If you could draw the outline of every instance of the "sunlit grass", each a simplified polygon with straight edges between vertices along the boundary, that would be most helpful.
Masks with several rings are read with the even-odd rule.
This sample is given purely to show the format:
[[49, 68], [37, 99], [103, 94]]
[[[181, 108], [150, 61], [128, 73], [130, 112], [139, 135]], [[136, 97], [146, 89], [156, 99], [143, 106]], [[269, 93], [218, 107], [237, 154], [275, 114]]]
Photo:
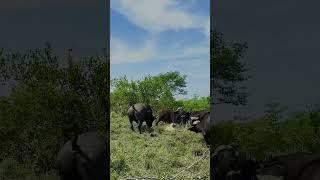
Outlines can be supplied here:
[[[127, 177], [154, 177], [158, 179], [168, 179], [192, 164], [201, 158], [203, 153], [209, 154], [208, 148], [207, 148], [201, 135], [188, 131], [185, 127], [167, 128], [168, 125], [159, 125], [158, 127], [154, 127], [154, 131], [150, 134], [146, 131], [141, 135], [135, 125], [135, 132], [130, 129], [129, 122], [127, 118], [111, 112], [111, 179], [123, 179]], [[205, 158], [179, 175], [176, 179], [209, 179], [209, 159], [207, 155]], [[151, 134], [155, 136], [152, 137]]]

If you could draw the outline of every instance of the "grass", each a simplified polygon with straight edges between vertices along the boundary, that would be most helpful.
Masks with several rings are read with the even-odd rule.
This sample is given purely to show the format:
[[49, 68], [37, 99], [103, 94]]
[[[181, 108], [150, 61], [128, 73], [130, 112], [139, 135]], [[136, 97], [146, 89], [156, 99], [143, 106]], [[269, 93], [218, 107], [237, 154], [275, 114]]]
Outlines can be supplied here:
[[245, 152], [260, 160], [268, 159], [272, 156], [301, 152], [307, 152], [320, 153], [320, 131], [315, 131], [315, 128], [319, 128], [315, 122], [320, 122], [320, 114], [312, 119], [310, 117], [308, 113], [300, 113], [297, 115], [291, 116], [283, 120], [278, 126], [274, 126], [271, 119], [265, 117], [254, 120], [247, 123], [231, 122], [222, 122], [215, 126], [214, 131], [213, 142], [215, 143], [213, 147], [214, 148], [221, 144], [239, 144], [239, 151]]
[[[155, 130], [150, 134], [146, 131], [141, 134], [139, 134], [138, 128], [134, 125], [135, 131], [131, 131], [128, 118], [115, 113], [111, 113], [111, 179], [123, 179], [129, 177], [153, 177], [159, 179], [169, 179], [201, 158], [204, 153], [205, 158], [190, 168], [181, 173], [176, 179], [209, 179], [209, 152], [204, 142], [202, 135], [187, 130], [185, 127], [179, 126], [175, 128], [171, 128], [167, 125], [160, 125], [157, 127], [153, 127]], [[152, 137], [151, 134], [156, 135]]]
[[51, 171], [45, 174], [37, 175], [35, 175], [31, 165], [25, 164], [20, 164], [15, 160], [12, 158], [7, 158], [0, 162], [0, 180], [59, 180], [59, 178], [56, 172], [55, 171]]

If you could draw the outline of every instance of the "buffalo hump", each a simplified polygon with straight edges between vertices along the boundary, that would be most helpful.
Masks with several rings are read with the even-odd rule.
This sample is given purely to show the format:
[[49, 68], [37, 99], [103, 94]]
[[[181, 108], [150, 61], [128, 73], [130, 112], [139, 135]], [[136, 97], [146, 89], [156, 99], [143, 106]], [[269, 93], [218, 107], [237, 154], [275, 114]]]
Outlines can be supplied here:
[[82, 180], [91, 179], [103, 179], [107, 177], [107, 172], [106, 170], [108, 166], [108, 155], [109, 149], [106, 135], [103, 133], [97, 131], [95, 132], [89, 132], [81, 134], [70, 140], [66, 142], [59, 152], [57, 156], [56, 166], [59, 172], [61, 179], [84, 179]]
[[138, 126], [140, 134], [141, 134], [141, 127], [144, 120], [150, 129], [152, 126], [152, 124], [155, 118], [153, 115], [152, 109], [151, 106], [143, 103], [138, 103], [133, 105], [128, 109], [128, 110], [127, 114], [131, 125], [131, 128], [134, 132], [133, 124], [132, 124], [134, 120], [137, 124], [138, 122]]

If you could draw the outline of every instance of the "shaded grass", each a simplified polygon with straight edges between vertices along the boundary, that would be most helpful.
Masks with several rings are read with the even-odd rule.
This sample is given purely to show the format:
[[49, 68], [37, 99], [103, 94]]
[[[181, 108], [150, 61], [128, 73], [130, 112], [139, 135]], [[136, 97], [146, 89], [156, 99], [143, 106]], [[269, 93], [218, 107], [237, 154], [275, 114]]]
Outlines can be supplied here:
[[237, 144], [240, 151], [245, 152], [260, 160], [268, 159], [273, 156], [293, 153], [298, 152], [307, 152], [320, 153], [320, 132], [314, 130], [318, 127], [313, 124], [312, 121], [320, 122], [320, 115], [311, 120], [308, 113], [299, 113], [298, 115], [289, 117], [281, 122], [279, 128], [273, 127], [271, 119], [266, 118], [262, 118], [246, 123], [232, 122], [230, 121], [222, 122], [215, 126], [213, 136], [214, 148], [222, 144]]
[[7, 158], [0, 162], [0, 180], [58, 180], [59, 178], [56, 172], [53, 170], [45, 174], [37, 175], [34, 172], [32, 168], [31, 164], [21, 164], [12, 158]]
[[[123, 179], [127, 177], [153, 177], [159, 179], [168, 179], [181, 171], [199, 159], [203, 153], [209, 154], [208, 148], [207, 148], [201, 135], [189, 131], [184, 127], [180, 126], [171, 130], [166, 129], [166, 125], [159, 125], [158, 127], [154, 127], [153, 136], [146, 131], [141, 135], [135, 125], [135, 132], [130, 129], [128, 118], [114, 113], [111, 113], [111, 173], [111, 179]], [[207, 155], [204, 159], [189, 169], [184, 171], [177, 179], [209, 179], [209, 158]]]

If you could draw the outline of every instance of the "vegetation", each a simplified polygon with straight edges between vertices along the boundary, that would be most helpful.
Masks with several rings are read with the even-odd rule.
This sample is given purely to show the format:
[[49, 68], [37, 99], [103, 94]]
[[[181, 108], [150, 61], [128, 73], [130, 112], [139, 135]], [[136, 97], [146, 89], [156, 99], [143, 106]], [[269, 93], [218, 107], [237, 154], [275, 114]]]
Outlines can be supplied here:
[[[265, 116], [257, 119], [245, 122], [235, 121], [228, 121], [220, 123], [213, 128], [214, 133], [211, 140], [213, 149], [219, 145], [224, 144], [234, 144], [239, 146], [240, 150], [248, 153], [259, 159], [263, 159], [278, 154], [283, 154], [301, 151], [319, 152], [320, 148], [320, 136], [319, 132], [320, 122], [320, 109], [309, 108], [307, 112], [299, 112], [286, 117], [283, 116], [287, 108], [276, 102], [266, 104]], [[214, 107], [220, 104], [246, 105], [248, 93], [243, 83], [249, 78], [244, 62], [241, 61], [247, 47], [246, 43], [240, 43], [228, 42], [224, 39], [222, 33], [212, 30], [210, 39], [211, 43], [211, 92], [211, 103]]]
[[209, 109], [209, 97], [201, 97], [195, 96], [194, 98], [187, 100], [176, 100], [175, 95], [187, 93], [186, 89], [186, 81], [185, 83], [186, 76], [182, 75], [178, 72], [167, 72], [165, 73], [161, 73], [156, 76], [147, 76], [141, 80], [128, 80], [125, 76], [117, 79], [112, 79], [111, 106], [111, 110], [120, 114], [125, 115], [130, 105], [140, 102], [146, 103], [151, 105], [155, 111], [165, 108], [170, 108], [175, 109], [179, 107], [184, 107], [185, 110], [196, 110]]
[[245, 67], [245, 63], [240, 60], [244, 55], [247, 45], [246, 43], [239, 43], [227, 42], [223, 37], [222, 33], [216, 31], [212, 31], [210, 35], [210, 58], [211, 74], [210, 72], [211, 88], [212, 93], [211, 96], [213, 105], [223, 104], [244, 105], [247, 103], [247, 98], [248, 94], [244, 85], [243, 87], [243, 82], [249, 78], [247, 74], [247, 70]]
[[[4, 50], [0, 51], [0, 80], [3, 85], [9, 88], [11, 93], [7, 96], [0, 97], [0, 158], [2, 175], [9, 173], [4, 171], [8, 170], [12, 171], [15, 169], [5, 168], [9, 165], [13, 164], [26, 173], [33, 172], [35, 176], [48, 173], [53, 169], [57, 153], [64, 143], [73, 135], [95, 129], [106, 130], [106, 126], [109, 116], [107, 116], [109, 110], [108, 106], [109, 82], [109, 63], [105, 57], [85, 57], [79, 60], [73, 59], [70, 55], [69, 63], [63, 64], [63, 59], [55, 55], [51, 46], [48, 43], [45, 48], [41, 49], [26, 51], [5, 52]], [[25, 173], [11, 172], [17, 176], [27, 177]]]
[[194, 111], [198, 110], [209, 109], [209, 97], [202, 97], [194, 96], [193, 98], [184, 100], [176, 100], [175, 95], [187, 93], [186, 89], [185, 75], [182, 75], [178, 72], [168, 72], [153, 76], [147, 76], [141, 80], [129, 80], [125, 77], [114, 79], [112, 83], [111, 102], [111, 173], [112, 179], [122, 179], [126, 177], [155, 177], [159, 179], [168, 179], [186, 168], [201, 158], [202, 154], [207, 155], [203, 160], [178, 176], [178, 179], [191, 179], [199, 177], [205, 179], [209, 179], [209, 151], [205, 144], [202, 135], [187, 130], [186, 126], [180, 126], [176, 128], [161, 124], [157, 127], [154, 127], [154, 131], [152, 134], [146, 133], [141, 134], [131, 131], [126, 113], [130, 105], [140, 102], [148, 103], [152, 106], [154, 111], [158, 111], [164, 108], [170, 108], [174, 109], [181, 107], [188, 111]]
[[315, 110], [311, 112], [299, 112], [291, 115], [279, 122], [278, 126], [274, 126], [274, 118], [268, 114], [266, 116], [250, 122], [243, 123], [232, 121], [225, 122], [218, 124], [215, 128], [215, 133], [213, 137], [214, 147], [215, 147], [221, 144], [234, 144], [239, 146], [240, 150], [251, 154], [258, 159], [264, 159], [273, 155], [291, 153], [300, 151], [319, 152], [320, 148], [320, 135], [318, 131], [314, 131], [314, 129], [319, 129], [320, 115], [320, 110]]
[[136, 127], [134, 133], [130, 128], [128, 118], [112, 112], [111, 117], [111, 180], [122, 179], [129, 177], [154, 177], [160, 179], [169, 179], [197, 161], [204, 156], [204, 158], [189, 169], [187, 169], [176, 178], [179, 179], [194, 179], [196, 178], [209, 179], [209, 152], [207, 146], [206, 148], [202, 135], [189, 131], [184, 127], [171, 128], [167, 125], [160, 125], [154, 128], [153, 137], [148, 133], [139, 134]]
[[206, 110], [210, 110], [210, 98], [209, 96], [205, 97], [194, 96], [194, 97], [190, 99], [178, 100], [177, 99], [177, 104], [185, 110], [190, 112], [193, 111]]

